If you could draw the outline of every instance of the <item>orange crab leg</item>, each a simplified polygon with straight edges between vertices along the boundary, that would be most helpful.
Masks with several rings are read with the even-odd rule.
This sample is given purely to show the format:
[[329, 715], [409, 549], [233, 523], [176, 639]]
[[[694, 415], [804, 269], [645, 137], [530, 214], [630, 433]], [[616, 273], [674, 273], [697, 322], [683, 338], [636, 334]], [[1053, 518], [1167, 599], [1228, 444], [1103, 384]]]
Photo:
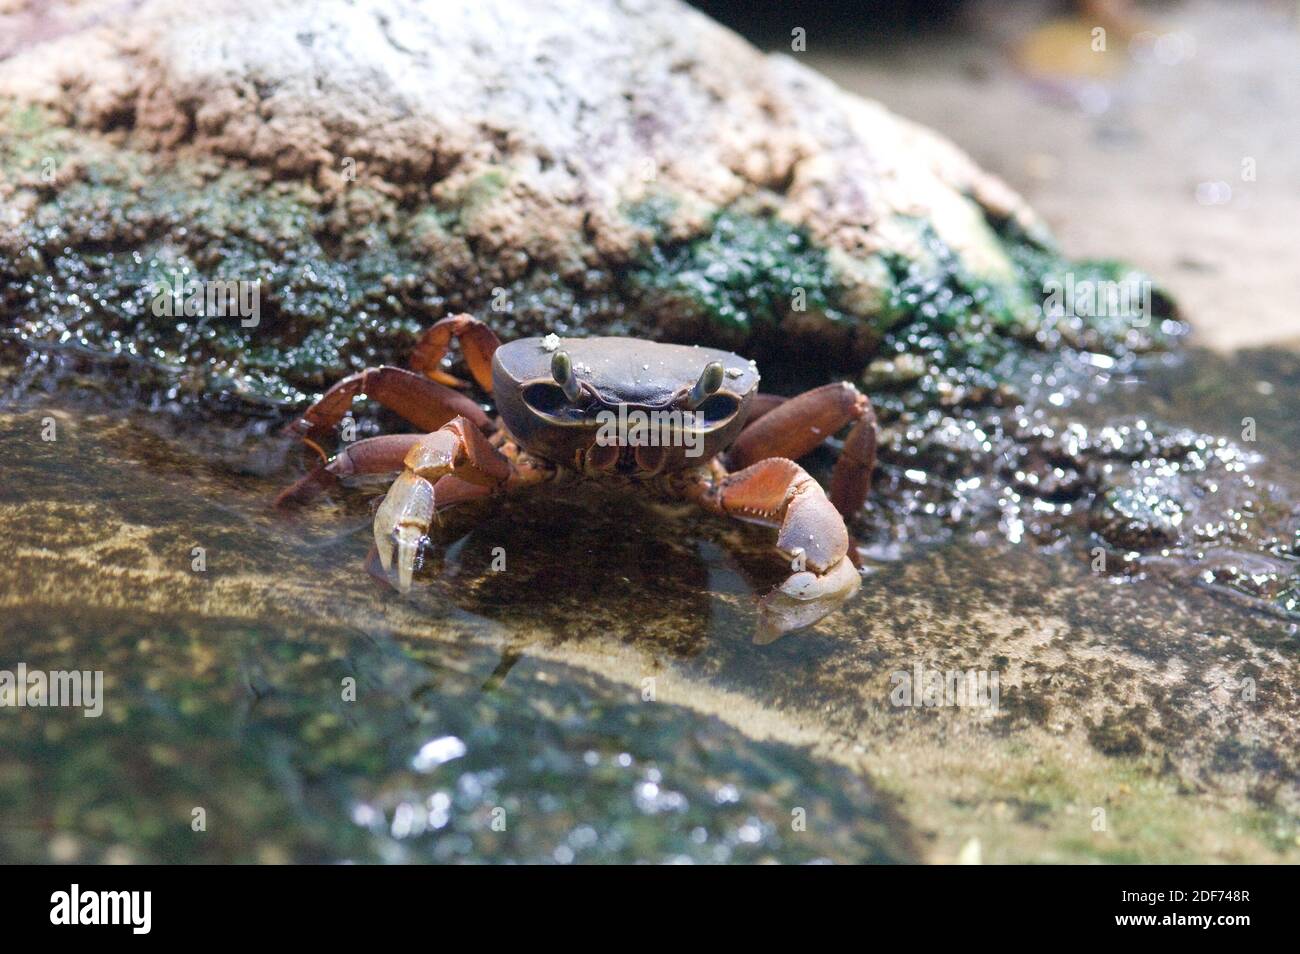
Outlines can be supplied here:
[[489, 395], [492, 391], [492, 358], [501, 341], [487, 325], [467, 314], [459, 314], [438, 321], [424, 333], [412, 353], [409, 364], [414, 371], [442, 384], [457, 387], [465, 387], [465, 382], [443, 371], [440, 366], [441, 360], [448, 351], [453, 337], [459, 340], [463, 356], [475, 381]]
[[335, 485], [343, 478], [356, 475], [391, 473], [402, 469], [405, 456], [422, 437], [418, 434], [382, 435], [363, 440], [347, 446], [330, 461], [315, 468], [279, 494], [275, 502], [275, 507], [301, 506]]
[[306, 437], [319, 437], [338, 425], [357, 397], [364, 394], [393, 411], [421, 430], [432, 432], [456, 416], [464, 417], [480, 427], [489, 426], [489, 418], [482, 408], [468, 396], [407, 370], [391, 366], [378, 366], [352, 375], [336, 383], [299, 418], [286, 427], [286, 432]]
[[707, 510], [778, 528], [776, 547], [791, 563], [794, 571], [782, 584], [760, 600], [760, 627], [755, 641], [767, 644], [790, 631], [811, 625], [841, 606], [860, 586], [860, 576], [848, 556], [849, 536], [841, 515], [824, 494], [819, 484], [791, 459], [769, 458], [705, 484], [692, 494]]
[[746, 426], [730, 449], [728, 459], [731, 467], [742, 468], [765, 458], [778, 457], [797, 459], [807, 454], [846, 425], [852, 425], [833, 470], [829, 497], [841, 514], [848, 518], [861, 508], [869, 492], [875, 463], [877, 439], [875, 414], [869, 399], [849, 382], [825, 385], [784, 401], [773, 407], [763, 407], [759, 418]]
[[766, 414], [787, 402], [789, 398], [779, 395], [760, 393], [755, 393], [750, 401], [750, 408], [747, 419], [747, 427], [753, 424]]

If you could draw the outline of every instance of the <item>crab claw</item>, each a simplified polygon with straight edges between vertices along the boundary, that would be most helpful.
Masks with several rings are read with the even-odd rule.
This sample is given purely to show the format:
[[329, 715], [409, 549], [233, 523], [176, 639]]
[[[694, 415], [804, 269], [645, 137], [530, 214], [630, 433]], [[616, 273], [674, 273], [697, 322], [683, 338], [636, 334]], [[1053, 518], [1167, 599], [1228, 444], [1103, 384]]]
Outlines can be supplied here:
[[760, 613], [759, 626], [754, 640], [756, 644], [765, 645], [775, 641], [786, 633], [812, 625], [836, 610], [859, 590], [861, 578], [858, 570], [847, 556], [821, 575], [807, 570], [793, 574], [759, 602]]
[[394, 555], [397, 559], [397, 585], [400, 592], [408, 594], [423, 541], [434, 519], [434, 490], [432, 484], [409, 470], [403, 472], [391, 486], [383, 502], [376, 513], [373, 528], [378, 555], [385, 572], [391, 574]]
[[769, 458], [726, 476], [704, 492], [701, 503], [711, 509], [743, 519], [779, 528], [775, 549], [786, 559], [793, 560], [794, 572], [778, 587], [759, 601], [760, 619], [754, 642], [766, 644], [789, 632], [810, 626], [837, 609], [860, 588], [860, 575], [848, 556], [849, 536], [842, 517], [815, 480], [793, 461], [783, 458]]
[[408, 449], [403, 460], [405, 469], [392, 485], [375, 515], [374, 535], [378, 556], [386, 574], [390, 575], [395, 555], [397, 566], [397, 588], [404, 594], [409, 593], [413, 575], [428, 531], [441, 508], [493, 493], [505, 484], [512, 472], [510, 463], [468, 419], [458, 416], [435, 431], [419, 437]]

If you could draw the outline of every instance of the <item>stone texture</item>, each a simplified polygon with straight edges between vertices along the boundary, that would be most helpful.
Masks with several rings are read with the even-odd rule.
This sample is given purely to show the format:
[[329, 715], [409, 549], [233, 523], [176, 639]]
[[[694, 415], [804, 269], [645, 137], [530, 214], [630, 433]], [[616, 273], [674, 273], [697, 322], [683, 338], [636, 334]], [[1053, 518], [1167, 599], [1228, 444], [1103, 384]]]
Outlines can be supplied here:
[[[743, 347], [756, 357], [803, 355], [814, 370], [861, 368], [874, 353], [907, 349], [897, 330], [1018, 339], [1046, 324], [1034, 298], [1044, 269], [1060, 265], [1038, 220], [1017, 196], [940, 136], [834, 86], [791, 56], [763, 55], [729, 32], [673, 0], [528, 4], [497, 0], [441, 3], [217, 0], [198, 19], [178, 0], [9, 7], [8, 20], [21, 39], [0, 66], [0, 297], [27, 342], [77, 344], [95, 353], [128, 353], [179, 370], [195, 390], [292, 400], [366, 361], [399, 359], [420, 327], [453, 309], [489, 316], [504, 337], [547, 330], [609, 330]], [[183, 327], [149, 313], [157, 281], [180, 270], [189, 278], [262, 281], [264, 322], [247, 334], [207, 315]], [[1124, 331], [1108, 344], [1124, 348], [1147, 338]], [[958, 306], [971, 295], [982, 305], [968, 314]]]

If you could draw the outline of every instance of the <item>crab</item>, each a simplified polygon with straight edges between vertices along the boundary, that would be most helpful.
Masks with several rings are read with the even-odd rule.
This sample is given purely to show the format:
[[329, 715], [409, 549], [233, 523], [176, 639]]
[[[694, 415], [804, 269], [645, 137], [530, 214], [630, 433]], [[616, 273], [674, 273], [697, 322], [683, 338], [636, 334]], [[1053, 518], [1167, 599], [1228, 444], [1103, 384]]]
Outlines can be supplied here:
[[[859, 511], [868, 494], [876, 457], [877, 427], [871, 401], [849, 382], [827, 384], [791, 398], [758, 393], [759, 374], [753, 363], [725, 350], [616, 337], [527, 337], [503, 345], [487, 324], [463, 313], [439, 320], [420, 337], [407, 369], [389, 365], [370, 368], [339, 381], [285, 429], [317, 448], [362, 394], [401, 416], [420, 432], [378, 436], [348, 444], [280, 494], [277, 506], [300, 506], [346, 477], [398, 472], [373, 520], [377, 573], [406, 595], [433, 526], [450, 507], [542, 485], [603, 481], [658, 500], [693, 502], [709, 512], [777, 528], [775, 548], [790, 565], [790, 576], [759, 600], [758, 643], [814, 624], [844, 604], [861, 586], [845, 518]], [[846, 427], [846, 433], [827, 491], [795, 461]], [[494, 401], [496, 416], [489, 415], [441, 365], [455, 338], [473, 381]]]

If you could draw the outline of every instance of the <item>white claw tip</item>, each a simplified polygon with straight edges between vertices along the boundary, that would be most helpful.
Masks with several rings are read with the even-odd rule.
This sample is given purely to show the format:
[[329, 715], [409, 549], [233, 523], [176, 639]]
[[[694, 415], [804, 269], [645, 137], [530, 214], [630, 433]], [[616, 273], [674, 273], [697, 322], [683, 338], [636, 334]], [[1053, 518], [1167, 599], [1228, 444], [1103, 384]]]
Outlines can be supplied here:
[[408, 594], [411, 588], [413, 574], [419, 553], [421, 536], [418, 531], [411, 528], [402, 527], [397, 532], [398, 578], [398, 589], [403, 595]]
[[392, 556], [393, 545], [390, 537], [377, 533], [375, 534], [376, 544], [376, 548], [380, 561], [385, 573], [391, 572]]

